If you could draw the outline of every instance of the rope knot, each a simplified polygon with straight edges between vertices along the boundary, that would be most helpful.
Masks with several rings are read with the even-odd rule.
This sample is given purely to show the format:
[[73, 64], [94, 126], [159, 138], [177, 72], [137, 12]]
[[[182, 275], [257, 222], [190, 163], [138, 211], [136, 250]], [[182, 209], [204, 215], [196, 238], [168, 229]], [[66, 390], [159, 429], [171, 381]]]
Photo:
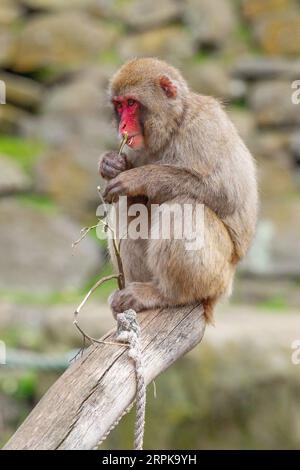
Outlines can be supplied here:
[[136, 313], [133, 309], [129, 309], [124, 312], [117, 314], [117, 324], [118, 322], [117, 331], [117, 336], [120, 341], [120, 336], [130, 337], [132, 335], [126, 335], [124, 334], [125, 332], [130, 333], [136, 337], [137, 339], [140, 335], [140, 329], [139, 325], [137, 321], [137, 317]]

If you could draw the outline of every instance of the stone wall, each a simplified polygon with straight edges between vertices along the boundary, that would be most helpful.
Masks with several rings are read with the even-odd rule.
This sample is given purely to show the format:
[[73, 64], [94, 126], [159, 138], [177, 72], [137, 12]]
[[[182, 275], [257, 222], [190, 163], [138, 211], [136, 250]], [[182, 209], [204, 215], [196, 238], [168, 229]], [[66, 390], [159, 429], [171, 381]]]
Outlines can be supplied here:
[[[80, 224], [95, 220], [97, 174], [96, 170], [99, 154], [106, 148], [116, 148], [117, 140], [111, 122], [110, 110], [106, 101], [107, 78], [125, 60], [135, 56], [152, 55], [166, 59], [179, 67], [195, 91], [216, 96], [224, 102], [233, 120], [257, 159], [262, 205], [257, 240], [243, 270], [251, 273], [292, 278], [299, 276], [300, 266], [299, 221], [300, 199], [300, 105], [291, 103], [292, 81], [300, 78], [300, 3], [292, 0], [250, 0], [238, 1], [210, 0], [130, 0], [124, 1], [90, 0], [2, 0], [0, 7], [0, 79], [6, 83], [7, 105], [0, 105], [0, 155], [0, 221], [6, 219], [6, 211], [10, 213], [8, 234], [0, 234], [0, 245], [6, 244], [9, 258], [21, 248], [10, 227], [16, 226], [24, 200], [18, 196], [26, 194], [26, 201], [42, 197], [65, 214], [59, 227], [52, 227], [53, 223], [45, 214], [38, 216], [36, 207], [28, 207], [24, 216], [43, 232], [59, 231], [66, 238], [68, 223]], [[50, 250], [55, 258], [61, 255], [49, 238], [40, 233], [42, 241], [35, 257], [37, 265], [32, 258], [29, 265], [35, 270], [44, 263], [42, 252]], [[56, 289], [54, 278], [63, 281], [72, 265], [60, 271], [49, 266], [49, 273], [41, 283], [44, 289]], [[0, 288], [12, 283], [17, 289], [21, 280], [12, 280], [17, 261], [4, 259], [4, 271], [11, 269], [13, 276], [0, 275]], [[94, 241], [89, 240], [89, 247], [96, 262], [86, 261], [86, 273], [94, 273], [101, 262], [96, 253]], [[24, 227], [24, 245], [28, 254], [35, 243], [28, 225]], [[81, 285], [86, 276], [76, 275], [74, 287]], [[22, 287], [34, 290], [32, 280]], [[29, 268], [25, 258], [24, 271]], [[73, 284], [70, 278], [65, 287]]]

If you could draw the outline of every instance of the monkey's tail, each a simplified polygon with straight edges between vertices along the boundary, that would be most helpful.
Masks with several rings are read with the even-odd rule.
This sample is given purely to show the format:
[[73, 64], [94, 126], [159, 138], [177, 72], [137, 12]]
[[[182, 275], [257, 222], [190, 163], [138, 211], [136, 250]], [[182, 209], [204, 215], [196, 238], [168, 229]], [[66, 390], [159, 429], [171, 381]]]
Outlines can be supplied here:
[[217, 302], [217, 299], [215, 298], [207, 298], [202, 300], [202, 304], [204, 312], [205, 319], [207, 324], [215, 325], [214, 318], [214, 308]]

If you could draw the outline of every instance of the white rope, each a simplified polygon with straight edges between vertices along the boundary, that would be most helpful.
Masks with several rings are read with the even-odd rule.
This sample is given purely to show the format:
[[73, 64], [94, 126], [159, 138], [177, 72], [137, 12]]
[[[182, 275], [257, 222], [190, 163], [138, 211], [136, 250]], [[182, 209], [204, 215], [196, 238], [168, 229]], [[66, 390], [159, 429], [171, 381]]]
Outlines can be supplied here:
[[124, 416], [130, 411], [133, 406], [133, 404], [132, 402], [114, 422], [111, 426], [102, 437], [101, 439], [96, 445], [93, 449], [93, 450], [97, 450], [99, 447], [106, 439], [113, 430], [119, 423]]
[[117, 315], [117, 320], [118, 324], [117, 335], [118, 340], [129, 344], [128, 355], [135, 363], [136, 385], [136, 415], [134, 437], [134, 450], [142, 450], [143, 446], [145, 419], [146, 397], [146, 387], [140, 342], [140, 328], [137, 319], [136, 313], [132, 308], [126, 311]]
[[[117, 315], [117, 331], [116, 340], [129, 344], [128, 355], [134, 361], [136, 378], [136, 415], [134, 437], [134, 450], [142, 450], [143, 446], [145, 419], [146, 397], [146, 386], [144, 374], [144, 370], [142, 360], [142, 355], [140, 345], [140, 328], [137, 319], [137, 315], [135, 311], [131, 309]], [[101, 440], [95, 447], [95, 450], [107, 438], [110, 433], [118, 424], [123, 416], [128, 413], [134, 404], [130, 404], [128, 408], [119, 416], [103, 436]]]

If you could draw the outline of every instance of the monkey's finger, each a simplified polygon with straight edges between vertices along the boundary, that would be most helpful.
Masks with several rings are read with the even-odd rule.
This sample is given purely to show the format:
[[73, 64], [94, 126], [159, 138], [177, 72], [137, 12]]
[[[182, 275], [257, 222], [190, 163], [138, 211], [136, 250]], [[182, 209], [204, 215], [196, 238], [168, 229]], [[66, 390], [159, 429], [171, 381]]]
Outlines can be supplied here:
[[119, 174], [120, 170], [118, 170], [112, 167], [105, 163], [103, 163], [100, 169], [101, 176], [112, 179], [116, 177]]
[[116, 201], [119, 195], [126, 195], [126, 191], [122, 183], [118, 181], [111, 184], [110, 182], [107, 187], [103, 195], [104, 199], [108, 202]]
[[109, 203], [116, 202], [121, 194], [121, 192], [116, 188], [112, 190], [103, 195], [105, 201]]
[[116, 203], [118, 200], [118, 196], [114, 195], [110, 193], [109, 193], [105, 196], [103, 196], [105, 202], [110, 204], [112, 203]]
[[128, 167], [128, 162], [127, 158], [125, 154], [121, 154], [123, 155], [118, 155], [117, 160], [118, 162], [121, 166], [123, 170], [126, 170]]
[[103, 164], [104, 164], [117, 170], [124, 170], [126, 167], [126, 162], [122, 159], [123, 160], [115, 159], [104, 159]]
[[119, 186], [120, 184], [119, 178], [115, 178], [115, 179], [110, 181], [107, 185], [103, 195], [105, 196], [111, 192], [114, 188]]

